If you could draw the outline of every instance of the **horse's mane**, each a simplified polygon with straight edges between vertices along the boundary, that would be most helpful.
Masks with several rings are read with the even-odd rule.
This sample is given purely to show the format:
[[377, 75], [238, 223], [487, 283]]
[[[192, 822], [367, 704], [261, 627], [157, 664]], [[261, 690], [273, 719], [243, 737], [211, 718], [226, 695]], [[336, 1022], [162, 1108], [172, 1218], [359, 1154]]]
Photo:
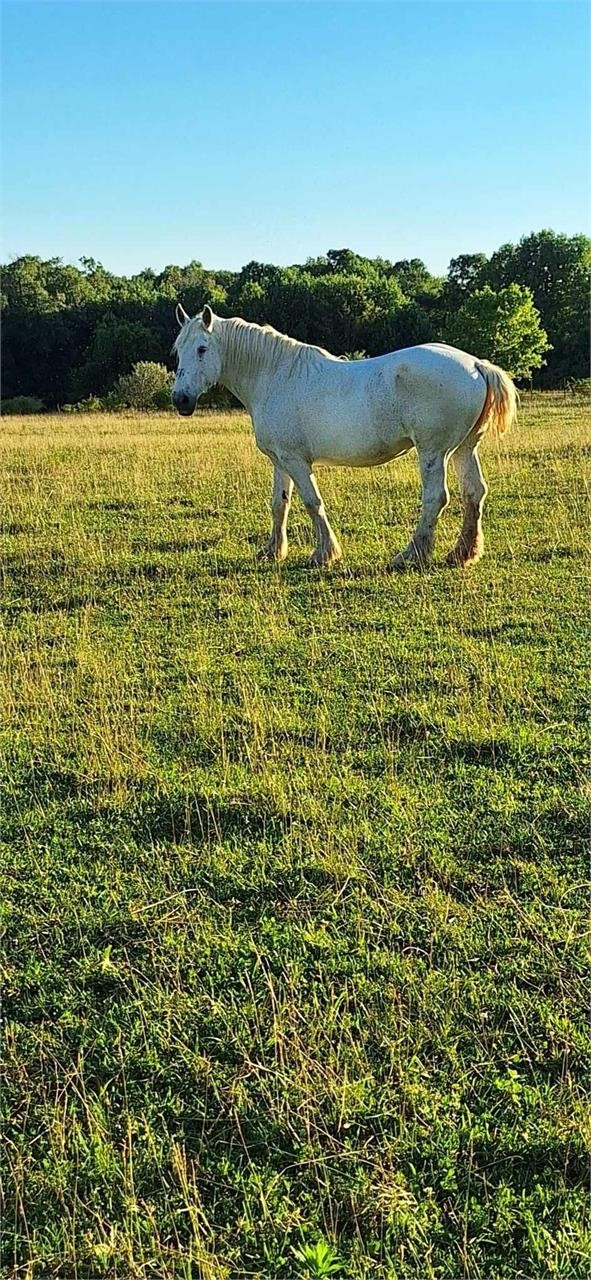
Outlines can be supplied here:
[[232, 354], [238, 357], [241, 363], [259, 362], [261, 356], [273, 359], [283, 357], [288, 354], [292, 354], [295, 361], [309, 360], [319, 356], [332, 360], [339, 359], [320, 346], [304, 343], [278, 331], [270, 325], [257, 325], [237, 317], [224, 321], [224, 336], [227, 350], [231, 343]]
[[[242, 367], [259, 366], [262, 358], [271, 365], [276, 360], [292, 355], [294, 364], [314, 360], [320, 357], [331, 360], [342, 359], [319, 346], [303, 343], [274, 329], [271, 325], [260, 325], [246, 321], [239, 317], [225, 318], [215, 317], [222, 320], [222, 326], [218, 331], [226, 353], [230, 358], [238, 361]], [[195, 316], [185, 324], [176, 339], [173, 349], [177, 352], [180, 340], [195, 339], [201, 330], [201, 316]]]

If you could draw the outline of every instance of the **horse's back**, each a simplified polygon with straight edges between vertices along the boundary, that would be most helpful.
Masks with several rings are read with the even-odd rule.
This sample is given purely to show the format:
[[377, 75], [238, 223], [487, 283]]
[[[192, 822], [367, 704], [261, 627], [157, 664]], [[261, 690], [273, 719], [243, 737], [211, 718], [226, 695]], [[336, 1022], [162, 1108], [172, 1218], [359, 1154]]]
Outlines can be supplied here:
[[433, 379], [444, 385], [455, 386], [464, 381], [466, 373], [472, 380], [478, 381], [479, 376], [476, 357], [449, 344], [432, 342], [400, 349], [378, 359], [390, 361], [396, 372], [406, 369], [417, 377], [425, 379]]
[[[432, 342], [399, 349], [393, 352], [337, 366], [331, 365], [329, 375], [332, 381], [350, 382], [369, 386], [386, 382], [390, 385], [400, 389], [407, 384], [416, 389], [433, 387], [440, 393], [448, 393], [454, 396], [477, 385], [479, 394], [484, 390], [483, 380], [478, 370], [476, 357], [449, 344]], [[350, 371], [350, 377], [343, 377], [342, 369]]]

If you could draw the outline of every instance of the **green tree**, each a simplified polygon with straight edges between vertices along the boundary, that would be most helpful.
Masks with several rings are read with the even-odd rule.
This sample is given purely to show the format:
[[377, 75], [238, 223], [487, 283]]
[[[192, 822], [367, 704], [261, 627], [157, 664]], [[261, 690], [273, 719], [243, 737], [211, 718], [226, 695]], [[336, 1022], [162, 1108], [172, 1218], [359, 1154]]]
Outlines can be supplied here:
[[33, 313], [38, 314], [56, 309], [47, 287], [47, 268], [58, 260], [54, 259], [51, 263], [45, 263], [38, 257], [31, 255], [24, 255], [3, 267], [2, 282], [6, 308], [18, 313]]
[[445, 304], [448, 309], [456, 308], [461, 305], [469, 295], [473, 293], [485, 283], [485, 271], [487, 263], [486, 255], [482, 253], [464, 254], [450, 260], [445, 287]]
[[550, 378], [555, 382], [570, 376], [589, 377], [589, 276], [591, 264], [591, 239], [584, 235], [569, 236], [546, 229], [522, 238], [517, 245], [505, 244], [492, 255], [485, 272], [486, 279], [493, 289], [500, 289], [513, 282], [529, 287], [553, 350], [548, 363]]
[[251, 322], [262, 324], [267, 322], [266, 295], [264, 284], [253, 280], [246, 280], [236, 297], [236, 313], [241, 317]]
[[264, 315], [267, 322], [282, 332], [287, 333], [302, 341], [317, 341], [311, 329], [311, 317], [313, 286], [313, 278], [301, 268], [289, 267], [274, 270], [270, 277], [264, 277], [259, 283], [264, 292], [259, 302], [260, 314]]
[[420, 258], [399, 260], [394, 264], [393, 271], [402, 291], [409, 300], [418, 300], [430, 295], [436, 296], [442, 291], [444, 280], [432, 275]]
[[457, 346], [497, 363], [516, 379], [529, 378], [533, 369], [540, 368], [550, 345], [543, 329], [530, 290], [517, 284], [512, 284], [497, 292], [486, 286], [472, 294], [448, 321], [446, 339]]
[[335, 354], [365, 347], [362, 338], [368, 323], [372, 319], [375, 309], [370, 283], [361, 276], [336, 273], [318, 277], [314, 280], [310, 300], [310, 340], [328, 348]]
[[100, 320], [80, 364], [73, 374], [71, 393], [74, 400], [82, 399], [90, 394], [103, 395], [112, 388], [118, 375], [127, 372], [139, 359], [158, 360], [160, 349], [157, 337], [152, 329], [142, 322], [124, 319], [112, 314]]
[[362, 257], [351, 250], [346, 248], [338, 250], [334, 249], [328, 250], [326, 257], [329, 268], [332, 272], [342, 275], [364, 275], [369, 273], [372, 269], [370, 260]]

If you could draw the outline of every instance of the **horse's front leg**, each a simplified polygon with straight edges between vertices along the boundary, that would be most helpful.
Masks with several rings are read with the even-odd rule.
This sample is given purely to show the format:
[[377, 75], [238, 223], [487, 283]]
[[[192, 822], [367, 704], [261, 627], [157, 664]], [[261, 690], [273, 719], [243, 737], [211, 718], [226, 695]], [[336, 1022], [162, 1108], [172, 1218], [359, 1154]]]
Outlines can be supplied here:
[[309, 463], [302, 459], [290, 457], [282, 460], [283, 465], [293, 479], [314, 527], [316, 542], [315, 550], [310, 559], [310, 566], [330, 566], [340, 560], [342, 553], [339, 543], [329, 523], [321, 494]]
[[277, 562], [283, 561], [288, 555], [287, 523], [290, 504], [293, 491], [293, 481], [290, 475], [280, 467], [274, 466], [273, 486], [271, 507], [272, 511], [272, 534], [261, 550], [260, 554], [261, 558]]
[[398, 570], [426, 568], [431, 558], [434, 543], [437, 520], [449, 503], [449, 493], [447, 485], [447, 455], [436, 453], [419, 453], [419, 462], [422, 484], [422, 502], [419, 522], [408, 545], [396, 555], [392, 563], [392, 568]]

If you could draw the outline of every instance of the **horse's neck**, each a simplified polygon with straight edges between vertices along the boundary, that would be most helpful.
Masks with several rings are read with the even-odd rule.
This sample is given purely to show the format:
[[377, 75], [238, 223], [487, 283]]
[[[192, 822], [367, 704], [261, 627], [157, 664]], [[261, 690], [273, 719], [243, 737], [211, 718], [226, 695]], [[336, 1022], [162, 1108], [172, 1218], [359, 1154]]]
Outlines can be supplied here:
[[219, 381], [225, 387], [243, 403], [250, 413], [262, 384], [268, 380], [270, 370], [268, 366], [264, 344], [260, 346], [258, 352], [246, 351], [244, 343], [239, 342], [240, 336], [231, 322], [222, 320], [223, 330], [223, 361]]

